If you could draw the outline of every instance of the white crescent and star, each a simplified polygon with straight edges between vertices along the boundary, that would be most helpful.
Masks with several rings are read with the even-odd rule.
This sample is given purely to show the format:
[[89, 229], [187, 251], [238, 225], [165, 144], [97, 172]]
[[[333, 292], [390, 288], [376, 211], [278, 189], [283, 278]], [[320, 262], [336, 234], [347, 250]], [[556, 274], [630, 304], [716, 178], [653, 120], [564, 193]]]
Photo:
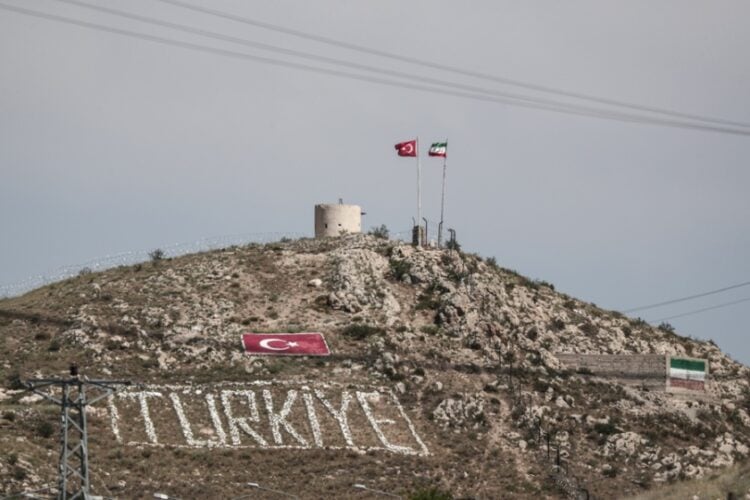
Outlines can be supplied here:
[[[287, 350], [292, 347], [297, 347], [299, 343], [292, 341], [287, 341], [283, 339], [275, 338], [268, 338], [260, 341], [259, 344], [262, 348], [275, 351], [282, 351]], [[277, 345], [275, 348], [271, 343], [281, 343], [284, 345], [280, 347]]]
[[407, 154], [409, 154], [413, 152], [414, 150], [414, 145], [410, 143], [408, 143], [403, 146], [403, 152]]

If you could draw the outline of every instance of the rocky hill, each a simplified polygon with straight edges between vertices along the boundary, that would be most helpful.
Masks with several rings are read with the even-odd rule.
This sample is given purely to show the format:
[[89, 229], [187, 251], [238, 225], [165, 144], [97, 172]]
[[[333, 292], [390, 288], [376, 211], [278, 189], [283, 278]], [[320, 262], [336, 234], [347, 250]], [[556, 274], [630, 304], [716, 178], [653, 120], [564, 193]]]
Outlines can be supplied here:
[[[332, 239], [291, 241], [238, 247], [87, 274], [0, 302], [0, 372], [5, 383], [0, 392], [0, 493], [54, 486], [58, 453], [59, 409], [22, 390], [22, 379], [64, 375], [73, 361], [88, 378], [131, 379], [136, 385], [92, 407], [89, 414], [92, 488], [97, 494], [127, 498], [150, 497], [158, 491], [181, 498], [224, 498], [273, 493], [248, 487], [247, 482], [309, 498], [377, 498], [376, 494], [353, 484], [414, 498], [440, 498], [440, 492], [459, 498], [628, 497], [667, 483], [705, 477], [746, 458], [750, 436], [748, 368], [727, 357], [713, 344], [686, 338], [558, 293], [548, 283], [532, 281], [475, 255], [451, 250], [422, 249], [370, 236], [355, 235]], [[241, 347], [242, 332], [322, 332], [333, 354], [329, 357], [248, 356]], [[705, 391], [666, 392], [663, 379], [628, 368], [631, 360], [659, 360], [671, 355], [709, 360], [710, 372]], [[623, 369], [605, 370], [607, 364], [622, 364]]]

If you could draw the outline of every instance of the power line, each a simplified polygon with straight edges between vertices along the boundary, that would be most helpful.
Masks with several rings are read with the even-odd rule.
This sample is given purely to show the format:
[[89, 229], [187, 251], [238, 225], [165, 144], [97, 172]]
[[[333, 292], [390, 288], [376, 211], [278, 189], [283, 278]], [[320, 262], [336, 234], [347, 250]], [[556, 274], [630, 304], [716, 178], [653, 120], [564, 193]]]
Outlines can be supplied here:
[[[480, 94], [484, 94], [552, 107], [561, 112], [568, 110], [576, 114], [585, 113], [589, 116], [614, 119], [618, 116], [624, 119], [652, 119], [648, 117], [625, 114], [602, 109], [570, 104], [564, 102], [505, 92], [428, 77], [344, 60], [281, 47], [193, 27], [182, 24], [175, 23], [116, 9], [91, 4], [77, 0], [57, 0], [58, 2], [65, 3], [145, 23], [228, 42], [315, 61], [347, 67], [425, 83], [448, 87]], [[665, 125], [659, 118], [656, 124]]]
[[180, 0], [155, 0], [161, 2], [245, 24], [337, 47], [439, 70], [541, 92], [640, 111], [655, 113], [676, 118], [688, 119], [730, 126], [750, 128], [750, 123], [709, 117], [638, 104], [571, 91], [466, 69], [444, 64], [368, 47], [261, 21], [205, 7], [199, 6]]
[[735, 135], [750, 136], [750, 131], [645, 117], [612, 112], [605, 110], [593, 110], [564, 104], [550, 105], [529, 98], [527, 102], [511, 97], [505, 98], [473, 93], [453, 91], [425, 85], [403, 82], [286, 61], [192, 43], [126, 30], [66, 17], [8, 5], [0, 3], [0, 9], [35, 17], [91, 29], [130, 37], [201, 52], [248, 60], [273, 65], [394, 87], [403, 88], [488, 102], [492, 102], [527, 108], [544, 110], [568, 114], [614, 120], [628, 123], [658, 125], [677, 128], [710, 131]]
[[687, 316], [694, 315], [708, 311], [723, 308], [742, 303], [750, 301], [750, 297], [746, 298], [724, 303], [713, 306], [695, 310], [690, 311], [676, 315], [670, 316], [655, 320], [649, 322], [656, 323], [668, 320]]
[[637, 307], [621, 311], [624, 313], [627, 313], [644, 310], [656, 308], [663, 306], [677, 303], [711, 295], [743, 287], [750, 285], [750, 281], [741, 283], [697, 294], [679, 298], [661, 302]]

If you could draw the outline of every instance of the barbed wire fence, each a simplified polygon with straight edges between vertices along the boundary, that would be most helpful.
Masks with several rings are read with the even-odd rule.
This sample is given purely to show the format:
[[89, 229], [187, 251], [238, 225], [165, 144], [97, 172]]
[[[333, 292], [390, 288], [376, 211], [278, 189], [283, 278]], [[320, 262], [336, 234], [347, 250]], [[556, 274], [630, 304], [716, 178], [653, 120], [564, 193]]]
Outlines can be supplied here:
[[[31, 276], [17, 282], [0, 285], [0, 297], [10, 297], [19, 295], [44, 285], [70, 278], [87, 271], [100, 271], [120, 266], [133, 265], [150, 260], [150, 254], [157, 248], [134, 250], [111, 254], [77, 264], [66, 265], [41, 274]], [[312, 236], [310, 234], [298, 232], [256, 232], [254, 233], [243, 233], [204, 238], [188, 242], [175, 243], [157, 247], [163, 252], [164, 257], [178, 257], [187, 254], [255, 243], [261, 244], [274, 242], [286, 238], [294, 239]]]
[[[0, 298], [14, 297], [40, 287], [76, 276], [83, 272], [95, 272], [122, 266], [128, 266], [148, 261], [151, 257], [151, 253], [155, 250], [162, 250], [164, 258], [177, 257], [193, 253], [208, 251], [235, 246], [239, 246], [251, 244], [265, 244], [287, 239], [311, 238], [313, 234], [300, 232], [251, 232], [209, 237], [187, 242], [175, 243], [148, 249], [132, 250], [106, 255], [80, 263], [67, 265], [56, 268], [41, 274], [33, 275], [19, 281], [0, 285]], [[390, 240], [411, 241], [411, 230], [404, 230], [390, 234]]]

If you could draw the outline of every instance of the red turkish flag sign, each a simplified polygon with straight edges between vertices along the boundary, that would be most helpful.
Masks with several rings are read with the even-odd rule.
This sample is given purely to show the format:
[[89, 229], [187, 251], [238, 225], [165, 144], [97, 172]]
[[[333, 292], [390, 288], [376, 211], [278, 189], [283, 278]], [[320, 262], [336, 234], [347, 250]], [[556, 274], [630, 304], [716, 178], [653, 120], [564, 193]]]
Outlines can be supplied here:
[[245, 352], [254, 355], [293, 356], [327, 356], [331, 354], [322, 333], [248, 333], [242, 335], [242, 341]]
[[398, 156], [413, 157], [417, 156], [417, 140], [412, 140], [410, 141], [403, 142], [395, 145], [395, 148], [398, 152]]

